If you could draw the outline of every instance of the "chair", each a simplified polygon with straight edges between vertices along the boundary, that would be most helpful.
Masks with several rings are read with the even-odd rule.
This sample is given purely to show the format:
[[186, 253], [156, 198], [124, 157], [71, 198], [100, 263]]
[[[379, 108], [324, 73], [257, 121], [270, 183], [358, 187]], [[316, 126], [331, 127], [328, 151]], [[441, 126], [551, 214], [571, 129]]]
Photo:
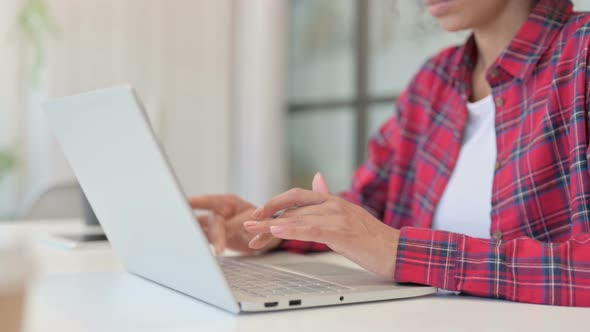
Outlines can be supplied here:
[[19, 219], [27, 220], [36, 219], [59, 219], [82, 218], [84, 214], [82, 202], [82, 192], [78, 183], [74, 181], [67, 181], [48, 186], [36, 191], [31, 194], [21, 210], [19, 214]]

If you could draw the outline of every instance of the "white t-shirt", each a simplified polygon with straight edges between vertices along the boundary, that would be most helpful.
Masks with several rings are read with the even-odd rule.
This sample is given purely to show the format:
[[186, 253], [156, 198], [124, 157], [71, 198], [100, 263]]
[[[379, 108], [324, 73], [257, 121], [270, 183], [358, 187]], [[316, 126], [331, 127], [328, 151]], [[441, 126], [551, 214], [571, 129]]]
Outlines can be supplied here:
[[468, 118], [458, 159], [455, 168], [436, 209], [432, 225], [432, 229], [449, 231], [479, 238], [490, 238], [491, 213], [491, 198], [497, 150], [496, 145], [495, 122], [495, 106], [491, 95], [474, 103], [467, 103]]

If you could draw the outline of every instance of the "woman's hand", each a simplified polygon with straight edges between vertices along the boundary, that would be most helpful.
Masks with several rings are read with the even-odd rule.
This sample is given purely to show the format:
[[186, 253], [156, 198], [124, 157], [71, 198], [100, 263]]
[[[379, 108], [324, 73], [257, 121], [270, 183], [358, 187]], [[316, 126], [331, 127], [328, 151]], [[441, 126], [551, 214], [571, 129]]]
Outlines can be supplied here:
[[[263, 206], [253, 212], [254, 219], [244, 223], [244, 227], [253, 234], [264, 234], [269, 232], [277, 238], [291, 240], [312, 241], [325, 244], [336, 252], [348, 258], [368, 270], [384, 277], [393, 278], [394, 273], [399, 231], [384, 224], [361, 207], [338, 197], [329, 194], [324, 182], [320, 175], [316, 175], [314, 182], [314, 191], [299, 189], [293, 189], [270, 200]], [[289, 209], [275, 220], [271, 218], [275, 213], [285, 209]]]
[[256, 208], [253, 204], [249, 203], [234, 195], [209, 195], [189, 198], [189, 203], [193, 209], [209, 210], [209, 215], [202, 215], [197, 217], [198, 222], [206, 235], [209, 242], [214, 245], [217, 255], [222, 254], [225, 249], [229, 249], [243, 253], [251, 254], [269, 250], [279, 245], [281, 241], [273, 236], [269, 233], [252, 234], [244, 229], [243, 222], [252, 219], [252, 213]]

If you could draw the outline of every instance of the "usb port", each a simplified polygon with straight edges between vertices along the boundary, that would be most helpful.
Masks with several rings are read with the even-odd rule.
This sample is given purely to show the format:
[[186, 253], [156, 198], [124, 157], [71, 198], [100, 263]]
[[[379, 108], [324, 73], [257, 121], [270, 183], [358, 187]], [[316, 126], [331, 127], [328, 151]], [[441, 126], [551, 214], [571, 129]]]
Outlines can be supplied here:
[[267, 302], [263, 305], [267, 308], [274, 307], [278, 306], [278, 302]]
[[301, 300], [290, 300], [289, 302], [289, 306], [296, 306], [301, 305]]

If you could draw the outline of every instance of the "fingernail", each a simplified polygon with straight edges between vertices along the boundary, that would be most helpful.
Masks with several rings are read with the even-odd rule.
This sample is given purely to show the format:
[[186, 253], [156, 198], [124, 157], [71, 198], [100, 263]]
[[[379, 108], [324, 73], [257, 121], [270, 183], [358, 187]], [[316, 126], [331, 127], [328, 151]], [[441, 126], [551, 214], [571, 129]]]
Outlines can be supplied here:
[[252, 239], [249, 243], [249, 247], [252, 249], [258, 249], [257, 245], [259, 241], [258, 242], [258, 237], [256, 237]]
[[245, 221], [243, 224], [245, 228], [249, 228], [257, 226], [260, 223], [256, 221]]
[[262, 207], [260, 207], [255, 210], [254, 209], [253, 216], [256, 218], [260, 218], [260, 217], [262, 213], [264, 208]]
[[284, 231], [284, 227], [278, 226], [271, 226], [270, 229], [271, 233], [276, 235], [280, 234]]

